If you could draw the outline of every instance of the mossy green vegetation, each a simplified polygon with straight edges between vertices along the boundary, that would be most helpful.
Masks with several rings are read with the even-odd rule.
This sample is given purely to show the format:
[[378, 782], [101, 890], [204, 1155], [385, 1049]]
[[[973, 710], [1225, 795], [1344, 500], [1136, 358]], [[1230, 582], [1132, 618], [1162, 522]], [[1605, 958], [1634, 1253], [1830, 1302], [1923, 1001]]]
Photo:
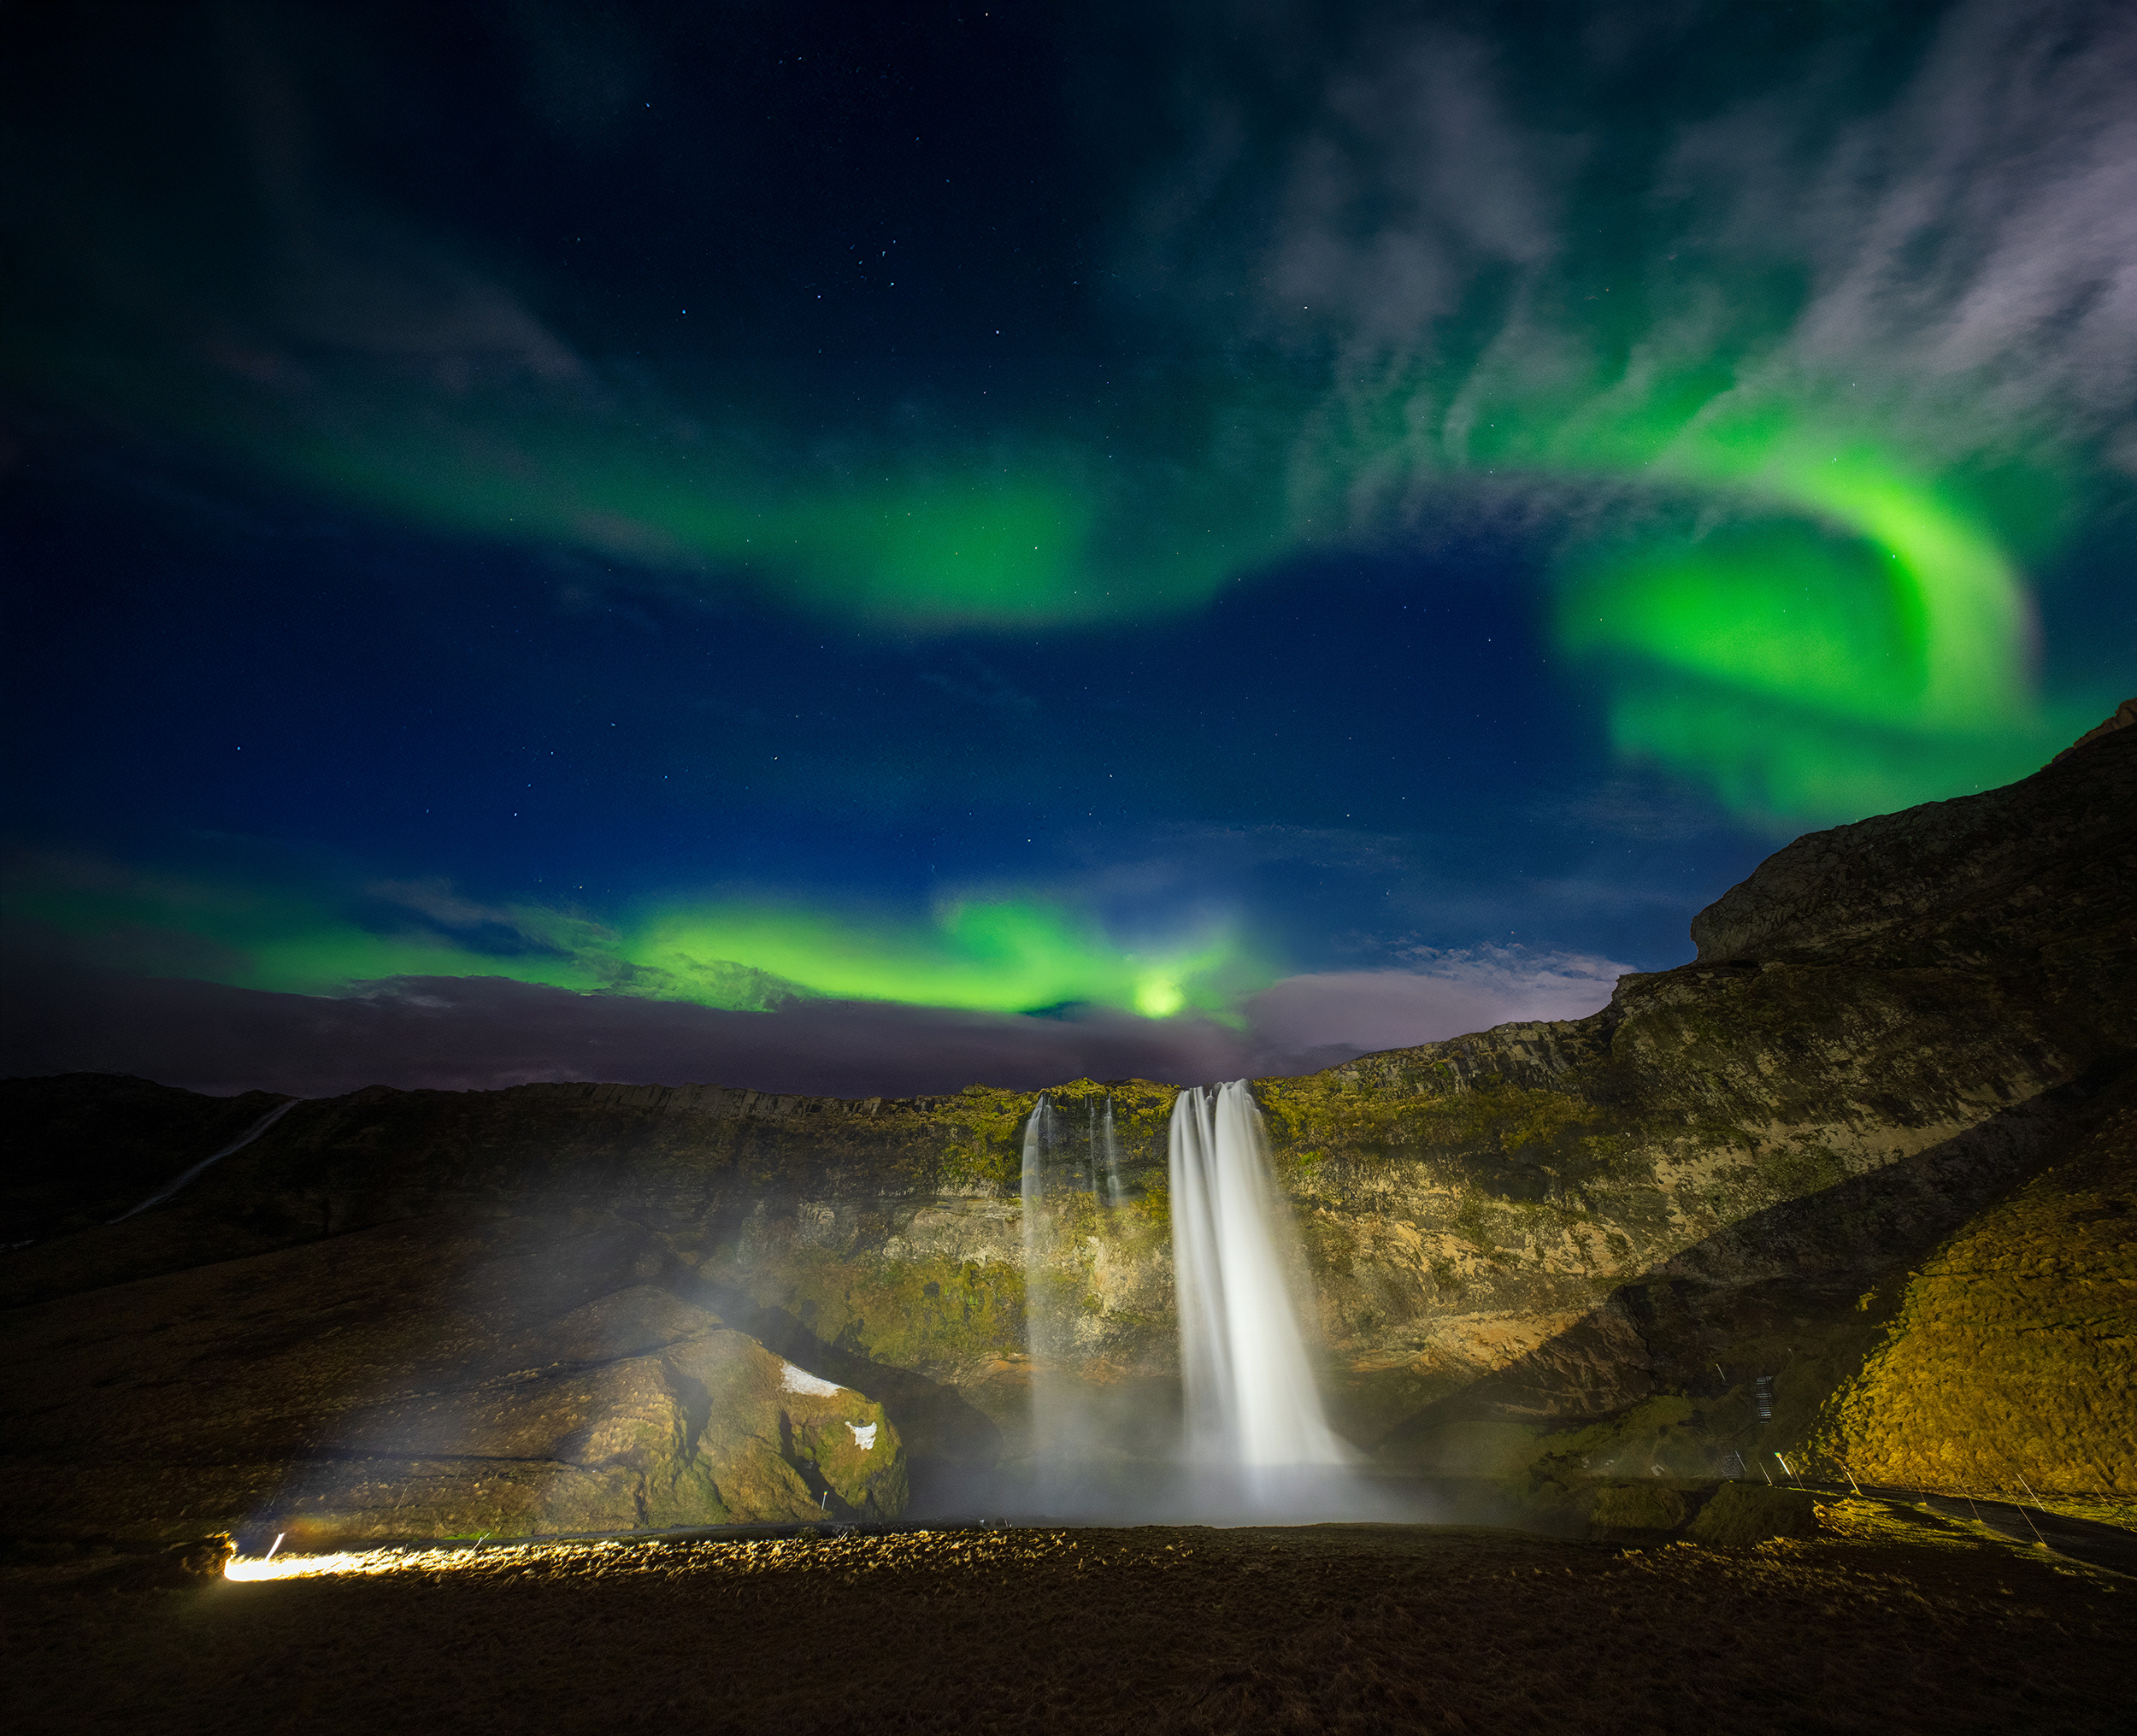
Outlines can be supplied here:
[[1528, 1089], [1488, 1076], [1464, 1082], [1449, 1062], [1428, 1063], [1407, 1079], [1381, 1082], [1337, 1072], [1257, 1081], [1256, 1092], [1283, 1160], [1299, 1180], [1318, 1189], [1322, 1173], [1341, 1166], [1401, 1156], [1451, 1160], [1475, 1174], [1481, 1185], [1507, 1184], [1509, 1166], [1540, 1168], [1553, 1180], [1577, 1183], [1622, 1156], [1625, 1142], [1605, 1133], [1600, 1111], [1575, 1091]]
[[1042, 1286], [1055, 1318], [1105, 1316], [1097, 1348], [1154, 1345], [1170, 1331], [1154, 1298], [1140, 1308], [1106, 1285], [1100, 1267], [1132, 1269], [1163, 1259], [1169, 1246], [1163, 1150], [1175, 1088], [1139, 1080], [1105, 1083], [1083, 1079], [1047, 1089], [1060, 1137], [1072, 1150], [1087, 1131], [1094, 1141], [1110, 1105], [1124, 1198], [1116, 1204], [1089, 1186], [1087, 1168], [1075, 1166], [1081, 1185], [1049, 1186], [1040, 1209], [1050, 1218], [1052, 1258], [1043, 1272], [1026, 1270], [1021, 1189], [1024, 1131], [1042, 1093], [973, 1086], [952, 1096], [897, 1106], [904, 1139], [933, 1147], [935, 1192], [910, 1198], [799, 1198], [776, 1213], [754, 1209], [725, 1233], [675, 1243], [705, 1278], [739, 1288], [755, 1307], [786, 1319], [844, 1356], [957, 1380], [1027, 1353], [1033, 1289]]
[[1138, 1190], [1146, 1182], [1153, 1156], [1162, 1177], [1166, 1129], [1177, 1087], [1139, 1079], [1104, 1083], [1080, 1078], [1038, 1092], [1013, 1092], [974, 1084], [948, 1098], [929, 1100], [917, 1113], [933, 1137], [945, 1186], [1016, 1193], [1020, 1187], [1023, 1126], [1043, 1094], [1060, 1115], [1073, 1120], [1093, 1116], [1111, 1104], [1115, 1133], [1126, 1167], [1137, 1173]]
[[1009, 1260], [856, 1256], [839, 1250], [801, 1244], [782, 1246], [775, 1257], [735, 1269], [731, 1274], [757, 1306], [786, 1312], [809, 1335], [847, 1355], [892, 1366], [918, 1368], [946, 1367], [1023, 1349], [1027, 1278], [1021, 1266]]

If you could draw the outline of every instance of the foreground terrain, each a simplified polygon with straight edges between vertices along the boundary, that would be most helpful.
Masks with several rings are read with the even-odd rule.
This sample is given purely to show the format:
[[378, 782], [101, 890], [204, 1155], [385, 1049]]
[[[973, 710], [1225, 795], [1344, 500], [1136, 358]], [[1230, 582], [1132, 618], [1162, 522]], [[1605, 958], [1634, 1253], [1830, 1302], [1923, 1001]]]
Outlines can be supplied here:
[[248, 1582], [210, 1578], [180, 1584], [167, 1558], [74, 1554], [13, 1561], [4, 1579], [14, 1728], [39, 1731], [131, 1726], [177, 1732], [418, 1728], [586, 1730], [656, 1724], [716, 1731], [1110, 1730], [2114, 1730], [2137, 1712], [2128, 1661], [2137, 1645], [2137, 1584], [1913, 1506], [1849, 1498], [1818, 1509], [1816, 1533], [1728, 1551], [1681, 1542], [1639, 1551], [1493, 1531], [1422, 1527], [944, 1530], [744, 1542], [585, 1542], [344, 1558], [351, 1572]]

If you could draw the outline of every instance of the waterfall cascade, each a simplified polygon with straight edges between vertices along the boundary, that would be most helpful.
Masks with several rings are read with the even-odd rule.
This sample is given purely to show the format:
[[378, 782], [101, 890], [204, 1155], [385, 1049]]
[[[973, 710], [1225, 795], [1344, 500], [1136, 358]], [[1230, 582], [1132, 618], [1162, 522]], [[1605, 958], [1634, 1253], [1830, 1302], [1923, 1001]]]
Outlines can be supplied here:
[[1120, 1173], [1120, 1152], [1115, 1122], [1113, 1098], [1109, 1095], [1104, 1101], [1103, 1114], [1094, 1144], [1094, 1192], [1097, 1189], [1100, 1162], [1103, 1165], [1104, 1197], [1109, 1205], [1116, 1207], [1125, 1203], [1125, 1193]]
[[303, 1098], [292, 1098], [274, 1107], [236, 1139], [188, 1168], [177, 1178], [109, 1222], [117, 1223], [170, 1199], [212, 1165], [241, 1150], [262, 1136], [274, 1123], [303, 1101]]
[[1063, 1323], [1054, 1303], [1051, 1264], [1056, 1235], [1051, 1217], [1044, 1207], [1050, 1159], [1054, 1159], [1063, 1119], [1042, 1093], [1027, 1122], [1023, 1139], [1021, 1176], [1021, 1227], [1026, 1279], [1026, 1323], [1027, 1348], [1039, 1372], [1034, 1377], [1043, 1382], [1064, 1349]]
[[1099, 1465], [1133, 1456], [1133, 1438], [1145, 1431], [1131, 1426], [1124, 1431], [1117, 1402], [1094, 1390], [1080, 1373], [1078, 1327], [1084, 1316], [1074, 1224], [1088, 1221], [1088, 1209], [1077, 1203], [1080, 1195], [1108, 1209], [1126, 1202], [1111, 1098], [1087, 1099], [1081, 1117], [1041, 1096], [1024, 1126], [1021, 1184], [1027, 1345], [1030, 1355], [1033, 1494], [1051, 1511], [1103, 1504], [1092, 1484]]
[[1328, 1425], [1292, 1280], [1298, 1249], [1287, 1209], [1271, 1177], [1260, 1113], [1244, 1081], [1180, 1092], [1173, 1104], [1169, 1144], [1173, 1257], [1185, 1415], [1180, 1433], [1160, 1382], [1092, 1375], [1078, 1339], [1087, 1322], [1074, 1224], [1092, 1227], [1086, 1198], [1104, 1209], [1127, 1203], [1111, 1099], [1066, 1111], [1042, 1095], [1022, 1128], [1021, 1193], [1032, 1424], [1028, 1494], [1041, 1512], [1233, 1521], [1380, 1516], [1369, 1492], [1351, 1468], [1356, 1456]]
[[1290, 1285], [1291, 1226], [1269, 1176], [1261, 1115], [1244, 1081], [1183, 1091], [1174, 1103], [1169, 1141], [1174, 1267], [1189, 1457], [1205, 1467], [1236, 1470], [1251, 1485], [1276, 1467], [1328, 1468], [1346, 1464], [1352, 1456], [1329, 1427]]
[[1031, 1358], [1031, 1414], [1033, 1462], [1041, 1499], [1052, 1499], [1071, 1446], [1073, 1404], [1065, 1359], [1071, 1350], [1069, 1321], [1063, 1304], [1055, 1264], [1057, 1228], [1053, 1214], [1045, 1207], [1050, 1170], [1058, 1184], [1064, 1120], [1043, 1093], [1025, 1125], [1021, 1156], [1021, 1187], [1027, 1346]]

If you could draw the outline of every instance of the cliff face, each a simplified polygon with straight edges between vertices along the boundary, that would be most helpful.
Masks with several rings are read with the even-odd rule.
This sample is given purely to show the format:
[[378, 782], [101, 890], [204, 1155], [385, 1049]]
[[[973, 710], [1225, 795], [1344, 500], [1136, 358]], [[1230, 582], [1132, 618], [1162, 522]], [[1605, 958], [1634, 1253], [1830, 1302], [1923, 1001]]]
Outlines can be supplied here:
[[[1408, 1227], [1439, 1294], [1404, 1293], [1392, 1258], [1323, 1281], [1323, 1309], [1358, 1381], [1377, 1380], [1396, 1414], [1381, 1450], [1441, 1468], [1489, 1468], [1547, 1482], [1581, 1469], [1709, 1471], [1802, 1443], [1819, 1408], [1882, 1334], [1908, 1270], [1985, 1205], [2081, 1141], [2126, 1168], [2137, 1156], [2114, 1109], [2137, 1034], [2137, 730], [2102, 734], [2018, 786], [1813, 835], [1789, 846], [1694, 921], [1701, 956], [1679, 971], [1623, 980], [1609, 1009], [1570, 1026], [1516, 1028], [1362, 1060], [1269, 1093], [1303, 1100], [1292, 1140], [1336, 1182], [1299, 1190], [1335, 1245], [1381, 1250]], [[2137, 1480], [2137, 1421], [2088, 1445], [2090, 1468], [2048, 1451], [2009, 1475], [2128, 1491]], [[1417, 1345], [1408, 1393], [1396, 1370], [1409, 1341]]]
[[[941, 1505], [1029, 1451], [1018, 1132], [1035, 1098], [976, 1087], [952, 1098], [845, 1103], [702, 1086], [535, 1086], [490, 1093], [368, 1092], [298, 1105], [166, 1204], [109, 1225], [112, 1199], [176, 1175], [271, 1105], [170, 1098], [160, 1164], [138, 1133], [100, 1157], [98, 1115], [153, 1119], [161, 1087], [82, 1079], [7, 1086], [17, 1159], [7, 1262], [5, 1526], [171, 1533], [295, 1519], [373, 1533], [598, 1527], [895, 1510], [908, 1473]], [[2018, 786], [1799, 839], [1698, 918], [1693, 964], [1623, 980], [1608, 1009], [1579, 1022], [1513, 1026], [1256, 1085], [1301, 1235], [1339, 1423], [1390, 1468], [1514, 1478], [1545, 1498], [1603, 1470], [1712, 1473], [1800, 1443], [1894, 1325], [1928, 1317], [1909, 1275], [1992, 1203], [2081, 1145], [2112, 1175], [2132, 1162], [2122, 1097], [2137, 1034], [2137, 729], [2101, 735]], [[1051, 1299], [1073, 1324], [1069, 1372], [1128, 1454], [1162, 1445], [1176, 1368], [1163, 1145], [1171, 1086], [1079, 1081], [1058, 1088]], [[2130, 1488], [2137, 1472], [2128, 1421], [2084, 1436], [2085, 1471], [2047, 1445], [2018, 1469], [2035, 1485]], [[1125, 1199], [1108, 1204], [1074, 1139], [1111, 1100]], [[792, 1390], [788, 1366], [834, 1392]]]

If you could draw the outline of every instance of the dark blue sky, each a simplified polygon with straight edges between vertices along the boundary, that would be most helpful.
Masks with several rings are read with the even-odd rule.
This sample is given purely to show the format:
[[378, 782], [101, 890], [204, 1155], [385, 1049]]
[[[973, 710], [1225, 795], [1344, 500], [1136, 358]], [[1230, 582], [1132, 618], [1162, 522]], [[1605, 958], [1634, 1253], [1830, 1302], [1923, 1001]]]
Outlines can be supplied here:
[[[14, 1067], [115, 1066], [220, 1088], [644, 1075], [868, 1091], [1040, 1081], [1099, 1065], [1167, 1076], [1271, 1067], [1599, 1004], [1614, 972], [1679, 962], [1687, 918], [1795, 832], [2022, 774], [2131, 685], [2129, 327], [2131, 148], [2111, 97], [2134, 36], [2113, 8], [1684, 9], [1665, 26], [1645, 7], [1093, 9], [598, 6], [20, 8], [10, 17], [9, 152], [29, 172], [8, 225], [5, 510]], [[572, 1051], [573, 1019], [610, 1021], [620, 997], [651, 1021], [638, 1057]], [[382, 1022], [372, 1037], [277, 1040], [333, 1002]]]

